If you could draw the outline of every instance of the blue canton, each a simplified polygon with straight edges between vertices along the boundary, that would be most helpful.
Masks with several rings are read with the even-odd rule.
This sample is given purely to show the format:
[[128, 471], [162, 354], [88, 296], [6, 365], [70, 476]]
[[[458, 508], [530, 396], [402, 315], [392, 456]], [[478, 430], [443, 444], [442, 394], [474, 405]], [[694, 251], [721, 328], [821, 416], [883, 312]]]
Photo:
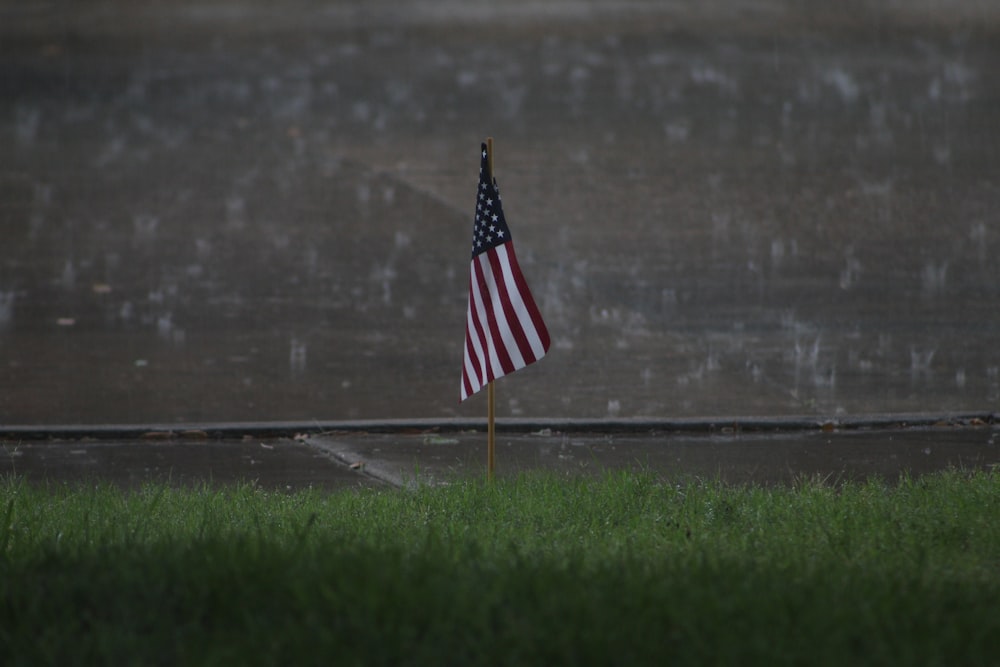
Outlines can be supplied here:
[[504, 217], [498, 188], [495, 179], [490, 183], [486, 143], [483, 143], [481, 151], [482, 156], [472, 244], [472, 258], [511, 239], [510, 232]]

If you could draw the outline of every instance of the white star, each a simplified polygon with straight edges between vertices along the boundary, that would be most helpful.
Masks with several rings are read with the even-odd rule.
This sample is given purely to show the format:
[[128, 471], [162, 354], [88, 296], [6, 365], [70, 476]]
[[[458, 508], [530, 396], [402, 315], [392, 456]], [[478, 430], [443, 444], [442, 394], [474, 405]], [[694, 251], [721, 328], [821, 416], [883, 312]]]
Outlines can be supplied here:
[[505, 233], [501, 230], [500, 229], [497, 233], [497, 234], [499, 238], [503, 238], [504, 234]]
[[492, 206], [493, 200], [491, 199], [487, 199], [487, 206]]
[[492, 214], [492, 222], [497, 222], [498, 220], [498, 215], [494, 214], [493, 216]]

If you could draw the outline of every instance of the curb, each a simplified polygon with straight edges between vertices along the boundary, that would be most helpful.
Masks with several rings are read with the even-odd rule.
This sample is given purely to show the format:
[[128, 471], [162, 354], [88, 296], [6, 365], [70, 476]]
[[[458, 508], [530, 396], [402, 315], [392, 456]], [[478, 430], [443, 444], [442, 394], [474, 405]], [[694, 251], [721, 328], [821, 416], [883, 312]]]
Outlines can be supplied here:
[[[722, 417], [679, 419], [636, 418], [624, 419], [565, 419], [561, 418], [501, 419], [496, 420], [496, 431], [504, 433], [529, 433], [543, 431], [571, 433], [644, 434], [677, 433], [734, 433], [738, 432], [771, 433], [854, 430], [894, 430], [911, 428], [1000, 426], [1000, 413], [984, 412], [963, 413], [891, 413], [824, 418], [813, 416], [745, 417]], [[37, 425], [0, 425], [0, 440], [118, 440], [276, 438], [287, 438], [301, 435], [392, 434], [413, 434], [431, 432], [484, 431], [486, 426], [485, 419], [385, 419], [381, 420], [234, 422], [179, 424]]]

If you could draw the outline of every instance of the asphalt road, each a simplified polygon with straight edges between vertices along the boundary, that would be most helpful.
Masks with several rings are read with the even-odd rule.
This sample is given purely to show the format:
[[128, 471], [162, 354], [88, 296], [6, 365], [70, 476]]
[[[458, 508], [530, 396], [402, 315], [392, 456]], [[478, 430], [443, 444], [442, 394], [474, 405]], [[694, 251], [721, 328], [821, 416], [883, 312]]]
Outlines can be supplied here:
[[4, 0], [0, 10], [0, 424], [75, 424], [479, 417], [486, 413], [482, 397], [458, 404], [472, 212], [481, 139], [495, 136], [497, 173], [519, 257], [555, 341], [546, 359], [498, 384], [498, 415], [514, 418], [599, 418], [806, 414], [822, 419], [871, 413], [993, 411], [1000, 400], [1000, 225], [1000, 11], [984, 2], [851, 2], [849, 10], [820, 3], [721, 0], [700, 3], [480, 2], [123, 2], [24, 3]]

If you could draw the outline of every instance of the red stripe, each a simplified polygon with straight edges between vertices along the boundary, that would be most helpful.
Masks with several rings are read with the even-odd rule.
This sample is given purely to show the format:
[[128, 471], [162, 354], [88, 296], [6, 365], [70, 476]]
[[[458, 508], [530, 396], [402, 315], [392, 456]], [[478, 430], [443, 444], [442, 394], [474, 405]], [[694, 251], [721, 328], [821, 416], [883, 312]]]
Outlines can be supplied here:
[[550, 346], [550, 337], [546, 326], [524, 277], [520, 270], [514, 249], [513, 243], [507, 243], [506, 247], [514, 279], [522, 299], [528, 311], [537, 334], [543, 345], [543, 349], [547, 352]]
[[[493, 248], [487, 252], [499, 295], [507, 328], [511, 333], [518, 348], [521, 357], [527, 364], [536, 360], [520, 320], [512, 305], [503, 274], [503, 267], [500, 258]], [[508, 268], [514, 276], [516, 283], [520, 270], [515, 261], [508, 263]]]
[[[475, 329], [478, 323], [475, 320], [474, 310], [472, 306], [473, 282], [470, 274], [469, 287], [469, 308], [467, 312], [466, 333], [465, 343], [466, 351], [467, 365], [463, 359], [463, 370], [462, 375], [463, 389], [461, 399], [463, 400], [474, 393], [468, 367], [479, 368], [478, 359], [472, 344], [472, 337], [476, 334]], [[476, 372], [476, 379], [479, 380], [479, 374]], [[473, 320], [471, 325], [469, 319]]]
[[463, 399], [473, 394], [473, 389], [469, 378], [464, 369], [463, 372], [463, 380], [464, 392], [461, 398]]
[[475, 313], [472, 314], [473, 320], [474, 331], [472, 335], [476, 336], [478, 340], [483, 354], [487, 356], [484, 358], [477, 355], [473, 346], [471, 338], [466, 340], [471, 352], [470, 357], [473, 363], [473, 368], [481, 386], [490, 380], [491, 369], [488, 357], [488, 349], [486, 345], [486, 335]]
[[[479, 368], [478, 359], [473, 348], [471, 338], [475, 334], [467, 328], [466, 337], [466, 351], [469, 361], [473, 368]], [[471, 381], [468, 375], [469, 369], [463, 364], [463, 373], [464, 393], [466, 397], [473, 393], [473, 389]], [[480, 380], [480, 385], [482, 384]]]
[[[470, 276], [469, 315], [472, 320], [473, 331], [467, 333], [467, 344], [480, 386], [484, 385], [489, 381], [491, 373], [491, 367], [488, 356], [488, 347], [486, 344], [486, 335], [475, 308], [472, 292], [474, 288], [472, 277]], [[472, 344], [471, 336], [475, 336], [478, 340], [480, 344], [479, 346], [486, 358], [484, 359], [476, 355], [474, 348]], [[482, 370], [485, 365], [486, 371], [486, 377], [483, 376]]]
[[[501, 336], [499, 325], [496, 318], [496, 314], [492, 306], [492, 295], [480, 262], [476, 260], [473, 264], [481, 297], [484, 303], [487, 317], [487, 328], [489, 332], [490, 340], [490, 345], [483, 348], [494, 350], [504, 374], [513, 373], [516, 369], [510, 358]], [[492, 365], [488, 363], [489, 375], [492, 376]]]
[[[485, 258], [480, 255], [472, 259], [469, 287], [469, 309], [467, 313], [465, 351], [463, 362], [462, 399], [467, 398], [495, 379], [536, 361], [549, 350], [550, 336], [520, 268], [512, 244], [502, 244], [503, 252], [493, 249], [488, 250]], [[531, 342], [541, 346], [541, 352], [537, 356]], [[483, 313], [478, 312], [475, 297], [479, 298]], [[481, 353], [477, 355], [474, 343], [479, 343]], [[509, 276], [510, 285], [505, 278], [505, 270]], [[510, 355], [518, 357], [516, 361]]]

